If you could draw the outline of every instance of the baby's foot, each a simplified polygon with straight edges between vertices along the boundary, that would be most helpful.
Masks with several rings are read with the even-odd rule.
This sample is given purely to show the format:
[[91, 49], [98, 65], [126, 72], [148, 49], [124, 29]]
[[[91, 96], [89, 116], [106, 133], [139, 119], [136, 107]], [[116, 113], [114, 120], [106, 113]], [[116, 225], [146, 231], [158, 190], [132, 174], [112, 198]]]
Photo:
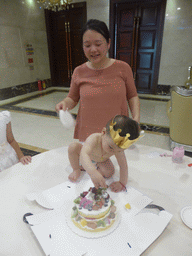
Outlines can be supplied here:
[[77, 180], [80, 176], [81, 175], [81, 171], [79, 170], [75, 170], [67, 177], [73, 182], [77, 181]]

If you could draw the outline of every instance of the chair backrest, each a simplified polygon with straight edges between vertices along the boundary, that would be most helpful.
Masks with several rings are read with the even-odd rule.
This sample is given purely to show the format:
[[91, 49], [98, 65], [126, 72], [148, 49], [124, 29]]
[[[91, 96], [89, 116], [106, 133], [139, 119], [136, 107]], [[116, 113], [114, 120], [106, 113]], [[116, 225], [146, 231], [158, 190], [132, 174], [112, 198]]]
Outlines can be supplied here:
[[187, 96], [182, 95], [177, 92], [178, 91], [172, 90], [171, 93], [170, 114], [169, 112], [170, 126], [170, 136], [172, 140], [178, 143], [192, 146], [192, 93], [190, 97], [188, 92]]

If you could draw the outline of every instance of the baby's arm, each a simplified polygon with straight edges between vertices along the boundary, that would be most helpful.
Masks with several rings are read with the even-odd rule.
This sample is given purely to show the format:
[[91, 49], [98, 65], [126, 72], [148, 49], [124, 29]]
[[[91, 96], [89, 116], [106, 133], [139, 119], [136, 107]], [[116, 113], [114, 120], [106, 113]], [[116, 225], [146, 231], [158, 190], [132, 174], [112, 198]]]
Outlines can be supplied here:
[[115, 154], [116, 158], [120, 168], [120, 180], [117, 182], [113, 182], [110, 186], [111, 190], [114, 192], [119, 192], [125, 189], [126, 187], [126, 186], [128, 179], [128, 168], [127, 161], [125, 156], [124, 151], [123, 152], [119, 152]]
[[91, 154], [94, 152], [94, 148], [96, 147], [98, 142], [97, 140], [97, 136], [94, 134], [92, 134], [86, 141], [83, 146], [81, 150], [80, 157], [80, 161], [84, 169], [86, 170], [90, 177], [96, 188], [103, 187], [107, 187], [104, 177], [100, 174], [96, 168], [96, 167], [92, 162], [91, 158]]
[[20, 162], [22, 162], [22, 164], [27, 164], [31, 162], [31, 156], [24, 156], [18, 144], [14, 138], [12, 131], [11, 124], [11, 123], [10, 121], [7, 125], [7, 129], [6, 131], [7, 135], [7, 139], [8, 143], [12, 146], [16, 153], [18, 157]]

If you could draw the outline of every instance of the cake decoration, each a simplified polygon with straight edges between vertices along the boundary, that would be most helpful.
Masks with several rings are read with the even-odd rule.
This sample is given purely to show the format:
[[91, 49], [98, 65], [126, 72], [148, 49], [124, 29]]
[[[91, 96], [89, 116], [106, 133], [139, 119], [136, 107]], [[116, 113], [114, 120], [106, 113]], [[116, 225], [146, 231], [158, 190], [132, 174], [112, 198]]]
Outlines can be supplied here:
[[125, 206], [126, 209], [131, 209], [131, 206], [128, 202]]
[[111, 227], [115, 221], [117, 216], [117, 213], [115, 203], [110, 197], [110, 195], [106, 192], [107, 188], [102, 188], [96, 189], [95, 187], [91, 187], [89, 190], [82, 193], [74, 200], [74, 204], [75, 204], [72, 209], [72, 212], [71, 217], [72, 221], [75, 225], [77, 227], [88, 232], [98, 232], [103, 231]]

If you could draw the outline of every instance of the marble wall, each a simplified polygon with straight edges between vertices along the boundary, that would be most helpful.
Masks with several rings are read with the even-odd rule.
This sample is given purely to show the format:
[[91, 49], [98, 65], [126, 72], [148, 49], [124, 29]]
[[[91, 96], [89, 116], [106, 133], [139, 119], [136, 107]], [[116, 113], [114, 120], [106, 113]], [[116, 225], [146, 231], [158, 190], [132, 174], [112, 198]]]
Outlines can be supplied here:
[[168, 85], [183, 85], [187, 79], [188, 75], [188, 67], [192, 65], [192, 17], [192, 0], [167, 0], [166, 13], [164, 28], [162, 49], [161, 56], [160, 68], [159, 79], [158, 83]]
[[[1, 33], [0, 42], [0, 89], [30, 83], [38, 80], [38, 79], [42, 80], [50, 78], [50, 73], [49, 64], [46, 32], [44, 14], [44, 10], [39, 8], [39, 6], [35, 0], [13, 0], [9, 1], [5, 0], [1, 0], [0, 17], [0, 35]], [[28, 63], [28, 58], [33, 59], [33, 63]], [[27, 56], [27, 52], [33, 54]]]
[[[0, 89], [33, 82], [38, 80], [49, 79], [50, 75], [47, 41], [45, 25], [44, 12], [34, 0], [1, 0], [0, 17], [0, 31], [1, 35], [0, 40]], [[192, 22], [191, 18], [192, 0], [167, 0], [166, 14], [164, 28], [163, 41], [159, 77], [158, 84], [169, 85], [183, 85], [187, 77], [187, 67], [192, 65], [191, 45], [192, 39]], [[104, 21], [109, 26], [109, 8], [110, 0], [87, 0], [87, 19], [96, 18]], [[34, 53], [31, 57], [34, 61], [33, 65], [28, 63], [28, 57], [26, 51], [27, 44], [31, 44], [33, 49]], [[82, 2], [82, 0], [73, 0], [73, 2]], [[32, 71], [30, 66], [34, 66]]]

